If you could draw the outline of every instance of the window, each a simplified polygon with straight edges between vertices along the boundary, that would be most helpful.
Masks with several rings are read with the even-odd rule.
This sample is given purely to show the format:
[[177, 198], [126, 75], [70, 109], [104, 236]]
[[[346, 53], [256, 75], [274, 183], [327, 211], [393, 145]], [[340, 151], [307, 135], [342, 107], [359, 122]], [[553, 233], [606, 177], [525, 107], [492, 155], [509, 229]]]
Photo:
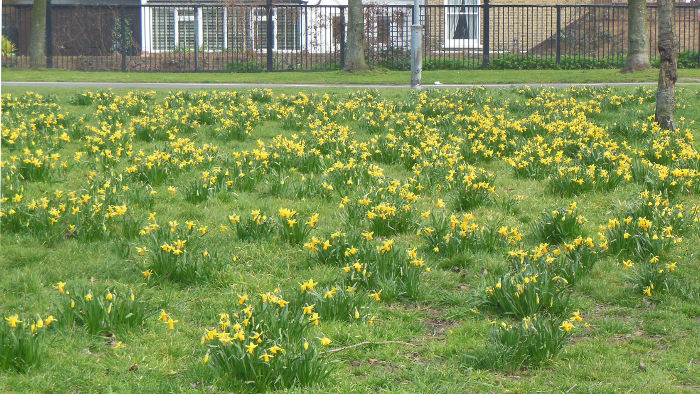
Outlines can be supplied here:
[[158, 7], [150, 9], [152, 26], [151, 46], [151, 50], [155, 52], [172, 51], [175, 47], [175, 33], [173, 28], [174, 24], [174, 14], [172, 9]]
[[253, 25], [251, 30], [253, 35], [252, 40], [254, 49], [261, 50], [267, 50], [267, 10], [263, 9], [255, 9], [251, 11], [253, 12], [252, 23]]
[[200, 40], [202, 51], [221, 51], [224, 45], [225, 9], [217, 7], [203, 7], [201, 10], [201, 31], [202, 37]]
[[[231, 50], [238, 52], [250, 49], [261, 51], [267, 50], [268, 11], [262, 7], [204, 7], [151, 7], [144, 10], [145, 20], [150, 22], [150, 26], [145, 26], [145, 36], [144, 47], [153, 52], [170, 52], [174, 51], [186, 53], [195, 51], [195, 40], [199, 51], [208, 52]], [[272, 9], [273, 38], [272, 49], [282, 51], [294, 51], [302, 49], [302, 7], [277, 7]]]
[[405, 8], [379, 6], [366, 8], [365, 18], [370, 22], [366, 24], [366, 34], [368, 47], [375, 50], [398, 49], [410, 50], [410, 18], [406, 13]]
[[276, 42], [275, 49], [291, 51], [301, 49], [301, 8], [291, 7], [289, 8], [277, 8], [275, 13], [276, 17]]
[[226, 16], [226, 40], [224, 44], [226, 49], [228, 49], [233, 52], [242, 52], [249, 49], [247, 27], [249, 23], [250, 13], [247, 9], [236, 7], [231, 7], [226, 9], [225, 8]]
[[174, 45], [177, 50], [194, 50], [194, 42], [196, 37], [195, 28], [196, 30], [195, 19], [195, 8], [176, 8], [174, 11], [174, 31], [175, 41]]
[[445, 47], [452, 48], [479, 48], [481, 44], [479, 38], [479, 25], [480, 19], [479, 0], [445, 0], [445, 5], [451, 6], [446, 8], [445, 17]]
[[[279, 7], [272, 10], [273, 39], [272, 46], [273, 50], [287, 51], [300, 50], [302, 34], [301, 29], [301, 9], [294, 7], [285, 8]], [[255, 50], [267, 50], [267, 9], [256, 9], [251, 12], [253, 12], [251, 33], [253, 34], [252, 40]]]

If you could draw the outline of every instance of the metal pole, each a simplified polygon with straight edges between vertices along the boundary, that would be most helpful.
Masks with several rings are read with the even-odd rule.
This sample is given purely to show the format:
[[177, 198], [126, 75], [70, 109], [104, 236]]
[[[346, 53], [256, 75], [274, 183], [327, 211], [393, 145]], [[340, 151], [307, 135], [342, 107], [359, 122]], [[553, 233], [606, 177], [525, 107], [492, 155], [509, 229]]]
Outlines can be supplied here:
[[490, 13], [489, 0], [484, 0], [483, 6], [484, 12], [484, 26], [483, 49], [483, 63], [482, 65], [483, 69], [488, 69], [489, 60], [490, 44]]
[[46, 21], [45, 25], [46, 43], [45, 49], [46, 57], [46, 68], [53, 68], [53, 44], [52, 11], [52, 7], [51, 0], [47, 0], [46, 11]]
[[273, 71], [273, 57], [274, 35], [275, 34], [274, 29], [273, 19], [272, 0], [268, 0], [266, 6], [267, 15], [266, 26], [266, 45], [267, 65], [266, 69], [269, 73]]
[[127, 69], [127, 36], [126, 38], [127, 31], [125, 9], [124, 5], [119, 5], [119, 17], [120, 29], [121, 33], [119, 38], [120, 42], [119, 44], [121, 56], [121, 71], [126, 73]]
[[561, 62], [561, 5], [556, 5], [556, 58], [556, 62], [558, 66]]
[[340, 31], [340, 70], [344, 69], [345, 64], [346, 34], [346, 23], [345, 10], [345, 6], [341, 6], [340, 11], [340, 18], [341, 22]]
[[194, 13], [195, 27], [194, 36], [195, 34], [194, 43], [194, 64], [195, 72], [199, 72], [199, 38], [200, 40], [199, 33], [200, 24], [198, 16], [200, 11], [198, 7], [195, 7]]
[[414, 0], [413, 15], [413, 23], [411, 27], [411, 88], [418, 90], [421, 88], [422, 72], [422, 64], [423, 42], [422, 38], [423, 30], [420, 21], [420, 0]]

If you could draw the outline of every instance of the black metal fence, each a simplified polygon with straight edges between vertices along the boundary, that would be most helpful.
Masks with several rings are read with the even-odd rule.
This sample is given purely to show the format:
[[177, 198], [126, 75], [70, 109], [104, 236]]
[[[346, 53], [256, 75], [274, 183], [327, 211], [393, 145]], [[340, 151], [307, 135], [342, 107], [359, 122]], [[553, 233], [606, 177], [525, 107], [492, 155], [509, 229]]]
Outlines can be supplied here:
[[[262, 5], [186, 5], [94, 6], [49, 5], [47, 12], [47, 67], [66, 69], [104, 71], [236, 71], [333, 70], [343, 67], [347, 26], [347, 6], [277, 5], [269, 2]], [[514, 5], [492, 4], [487, 0], [446, 0], [447, 5], [422, 5], [420, 18], [424, 27], [424, 69], [509, 68], [585, 68], [622, 66], [627, 48], [627, 5]], [[410, 27], [413, 16], [413, 7], [365, 5], [365, 29], [368, 63], [390, 69], [409, 69]], [[29, 68], [30, 6], [2, 5], [3, 67]], [[681, 53], [697, 63], [700, 50], [700, 4], [676, 3], [676, 29]], [[650, 54], [654, 60], [658, 56], [656, 34], [656, 6], [649, 5]]]

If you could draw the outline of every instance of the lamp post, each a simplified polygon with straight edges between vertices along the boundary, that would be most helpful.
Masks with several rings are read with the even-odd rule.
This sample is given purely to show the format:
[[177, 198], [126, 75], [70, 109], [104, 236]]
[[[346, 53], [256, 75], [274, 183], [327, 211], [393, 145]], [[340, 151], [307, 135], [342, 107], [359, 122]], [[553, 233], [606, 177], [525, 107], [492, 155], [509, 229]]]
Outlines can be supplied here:
[[414, 0], [413, 15], [413, 19], [411, 27], [411, 88], [418, 90], [421, 88], [422, 71], [422, 60], [423, 44], [422, 39], [423, 31], [422, 26], [420, 23], [420, 0]]

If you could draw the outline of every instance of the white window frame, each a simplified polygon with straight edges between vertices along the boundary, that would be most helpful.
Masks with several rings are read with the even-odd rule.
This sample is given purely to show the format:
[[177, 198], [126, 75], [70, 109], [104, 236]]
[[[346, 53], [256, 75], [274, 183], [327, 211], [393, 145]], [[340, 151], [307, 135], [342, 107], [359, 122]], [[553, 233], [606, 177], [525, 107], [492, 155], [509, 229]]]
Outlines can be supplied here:
[[[171, 26], [173, 35], [173, 49], [164, 48], [154, 49], [155, 27], [152, 18], [154, 8], [142, 7], [142, 20], [146, 21], [142, 25], [142, 48], [150, 53], [167, 53], [180, 47], [180, 23], [195, 23], [197, 44], [199, 52], [217, 52], [217, 49], [204, 49], [204, 32], [203, 13], [201, 7], [194, 7], [195, 14], [191, 15], [180, 15], [179, 8], [173, 8], [173, 25]], [[274, 29], [273, 40], [273, 51], [283, 53], [292, 53], [305, 50], [305, 38], [307, 33], [304, 29], [306, 14], [300, 11], [297, 21], [298, 25], [299, 43], [298, 47], [294, 49], [278, 49], [277, 24], [277, 9], [273, 8], [272, 16]], [[249, 32], [252, 45], [251, 49], [266, 54], [265, 44], [256, 40], [255, 22], [267, 23], [267, 12], [256, 15], [256, 9], [251, 9], [250, 26]], [[230, 46], [228, 34], [228, 9], [224, 5], [222, 21], [223, 25], [222, 36], [222, 47], [225, 52]], [[180, 7], [192, 10], [193, 7]]]
[[222, 45], [223, 51], [227, 51], [228, 47], [228, 7], [223, 7], [223, 14], [222, 12], [223, 18], [222, 17], [223, 27], [222, 32], [223, 36], [222, 39], [223, 40]]
[[[455, 4], [449, 0], [444, 0], [444, 4], [451, 7], [446, 8], [444, 19], [444, 47], [450, 49], [478, 49], [482, 48], [481, 37], [481, 9], [478, 7], [482, 4], [480, 0], [476, 0], [476, 4], [468, 5], [463, 5], [468, 9], [463, 13], [459, 11], [455, 12], [462, 5]], [[449, 30], [450, 24], [450, 17], [456, 15], [458, 16], [463, 14], [467, 16], [467, 17], [476, 16], [477, 23], [476, 28], [476, 38], [472, 39], [454, 39], [450, 37], [453, 32]]]

